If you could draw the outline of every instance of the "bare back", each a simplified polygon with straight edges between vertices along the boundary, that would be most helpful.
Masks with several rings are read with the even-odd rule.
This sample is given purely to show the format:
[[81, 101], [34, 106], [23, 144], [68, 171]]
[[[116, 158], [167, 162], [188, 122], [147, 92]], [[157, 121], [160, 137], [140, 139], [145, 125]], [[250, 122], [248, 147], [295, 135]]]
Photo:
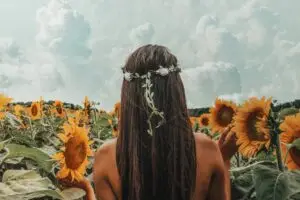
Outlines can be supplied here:
[[[196, 184], [193, 200], [228, 200], [229, 198], [226, 189], [226, 174], [222, 157], [219, 149], [216, 143], [206, 136], [200, 133], [195, 134], [196, 150], [197, 163]], [[121, 184], [116, 162], [116, 144], [117, 140], [113, 139], [101, 146], [101, 147], [97, 152], [95, 156], [94, 169], [93, 168], [94, 174], [95, 192], [98, 199], [105, 200], [113, 200], [117, 199], [121, 200]]]

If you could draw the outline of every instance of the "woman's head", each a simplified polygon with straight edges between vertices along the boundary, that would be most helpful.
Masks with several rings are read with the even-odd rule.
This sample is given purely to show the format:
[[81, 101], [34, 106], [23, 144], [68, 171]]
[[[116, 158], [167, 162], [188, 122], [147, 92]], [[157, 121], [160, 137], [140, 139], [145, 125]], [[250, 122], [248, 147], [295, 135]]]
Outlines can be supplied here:
[[[152, 72], [157, 71], [161, 67], [170, 69], [171, 67], [178, 69], [177, 58], [165, 47], [157, 45], [146, 45], [139, 48], [130, 55], [123, 69], [124, 73], [130, 73], [137, 77], [142, 76], [150, 72], [151, 76], [148, 78], [134, 78], [129, 80], [124, 78], [121, 94], [121, 104], [120, 131], [117, 146], [117, 159], [118, 167], [122, 182], [122, 187], [123, 199], [137, 200], [142, 199], [166, 199], [181, 200], [189, 198], [194, 189], [196, 164], [195, 157], [195, 146], [193, 132], [189, 121], [183, 84], [178, 71], [180, 70], [175, 70], [163, 76]], [[164, 123], [160, 126], [155, 128], [162, 120], [161, 116], [157, 115], [153, 115], [153, 110], [162, 113]], [[152, 134], [149, 134], [149, 129], [153, 129]]]
[[[166, 47], [158, 45], [150, 45], [150, 44], [141, 47], [134, 51], [129, 57], [123, 69], [123, 73], [127, 72], [141, 76], [157, 70], [161, 67], [167, 68], [174, 67], [176, 72], [170, 72], [168, 75], [164, 76], [153, 73], [152, 72], [150, 80], [152, 85], [151, 91], [153, 95], [154, 104], [158, 110], [164, 112], [165, 118], [169, 121], [177, 117], [181, 117], [185, 120], [187, 116], [187, 111], [184, 87], [180, 76], [178, 72], [180, 71], [176, 56], [171, 53]], [[142, 111], [146, 116], [151, 110], [145, 97], [145, 87], [146, 79], [138, 78], [130, 81], [124, 79], [122, 87], [121, 98], [122, 109], [130, 108], [134, 114], [133, 110]], [[124, 113], [128, 119], [128, 114], [125, 114], [126, 110]], [[143, 121], [140, 117], [139, 120]]]
[[169, 50], [169, 49], [163, 46], [157, 45], [150, 45], [150, 44], [141, 47], [134, 51], [129, 57], [124, 67], [125, 70], [138, 73], [143, 74], [149, 71], [150, 70], [154, 70], [158, 69], [159, 66], [163, 66], [165, 67], [172, 66], [177, 67], [178, 63], [177, 64], [177, 59]]

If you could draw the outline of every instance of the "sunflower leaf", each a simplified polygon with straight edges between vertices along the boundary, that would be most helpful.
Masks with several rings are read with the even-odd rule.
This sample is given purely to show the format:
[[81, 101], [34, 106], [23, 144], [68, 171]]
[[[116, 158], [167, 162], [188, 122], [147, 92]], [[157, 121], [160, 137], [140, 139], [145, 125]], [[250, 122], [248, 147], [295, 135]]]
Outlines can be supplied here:
[[232, 176], [237, 177], [247, 172], [247, 171], [251, 171], [255, 166], [260, 165], [270, 165], [276, 167], [276, 163], [269, 161], [259, 161], [257, 162], [256, 162], [252, 164], [246, 166], [233, 168], [234, 169], [230, 169], [231, 175]]
[[51, 162], [51, 157], [46, 153], [36, 148], [30, 148], [22, 145], [14, 144], [8, 144], [4, 146], [7, 152], [3, 159], [1, 161], [0, 159], [0, 164], [7, 159], [19, 157], [22, 157], [30, 159], [36, 162], [38, 166], [39, 166], [47, 172], [49, 172], [52, 170], [53, 162], [52, 160]]
[[14, 115], [8, 112], [5, 113], [7, 118], [8, 118], [9, 123], [14, 127], [17, 128], [21, 126], [22, 124], [22, 122]]
[[10, 164], [17, 164], [21, 162], [24, 158], [25, 157], [14, 157], [16, 158], [7, 159], [4, 161], [5, 163]]
[[101, 127], [105, 127], [110, 125], [109, 121], [107, 121], [109, 120], [105, 118], [101, 118], [97, 120], [97, 125]]
[[29, 135], [24, 134], [20, 134], [20, 132], [12, 132], [11, 134], [13, 143], [21, 144], [24, 145], [28, 146], [35, 147], [37, 146], [36, 141], [32, 139]]
[[51, 182], [48, 178], [43, 178], [36, 172], [32, 170], [6, 170], [3, 176], [3, 182], [0, 182], [0, 200], [27, 200], [35, 198], [40, 198], [48, 196], [48, 197], [52, 197], [56, 199], [63, 199], [63, 197]]
[[300, 181], [300, 171], [287, 171], [281, 172], [275, 167], [261, 164], [254, 167], [253, 172], [253, 177], [257, 198], [257, 199], [272, 200], [287, 200], [291, 197], [297, 195], [300, 191], [299, 187]]
[[41, 176], [39, 174], [32, 170], [6, 170], [4, 174], [3, 173], [2, 182], [4, 182], [18, 180], [28, 179], [32, 179], [41, 178]]
[[64, 190], [61, 192], [61, 196], [62, 195], [64, 199], [69, 200], [76, 200], [81, 198], [85, 196], [86, 194], [87, 193], [83, 190], [79, 188], [69, 188]]
[[240, 200], [244, 199], [244, 196], [248, 195], [249, 192], [253, 186], [252, 171], [251, 169], [256, 165], [259, 163], [256, 163], [245, 167], [241, 167], [235, 168], [231, 170], [231, 190], [232, 196], [231, 198], [236, 200]]
[[12, 140], [10, 139], [3, 141], [0, 142], [0, 151], [6, 146], [4, 145]]

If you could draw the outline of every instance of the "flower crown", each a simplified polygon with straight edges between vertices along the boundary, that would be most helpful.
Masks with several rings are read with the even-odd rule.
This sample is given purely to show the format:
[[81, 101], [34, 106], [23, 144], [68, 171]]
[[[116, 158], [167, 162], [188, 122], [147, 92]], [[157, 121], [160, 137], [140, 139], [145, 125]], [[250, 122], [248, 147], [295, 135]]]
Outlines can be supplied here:
[[141, 75], [137, 73], [133, 73], [125, 71], [124, 67], [123, 69], [122, 67], [123, 71], [124, 79], [127, 81], [131, 81], [131, 80], [139, 78], [144, 79], [148, 76], [146, 75], [150, 73], [156, 74], [161, 76], [165, 76], [171, 73], [172, 72], [181, 72], [181, 68], [170, 65], [172, 66], [168, 67], [159, 66], [159, 69], [157, 70], [149, 70], [147, 74]]
[[128, 72], [123, 68], [122, 68], [125, 80], [130, 82], [134, 79], [136, 79], [140, 78], [146, 81], [145, 82], [141, 87], [145, 88], [144, 96], [146, 100], [148, 106], [151, 111], [148, 117], [147, 122], [149, 127], [148, 128], [147, 133], [152, 136], [154, 129], [153, 131], [152, 120], [151, 122], [152, 117], [157, 116], [161, 119], [155, 127], [156, 129], [165, 123], [166, 123], [165, 117], [164, 116], [164, 112], [161, 112], [156, 108], [153, 97], [154, 97], [154, 92], [150, 91], [153, 85], [151, 82], [151, 76], [152, 74], [156, 74], [162, 76], [166, 76], [173, 72], [181, 72], [181, 69], [172, 65], [169, 67], [165, 67], [161, 66], [160, 65], [158, 70], [153, 70], [149, 71], [145, 74], [141, 75], [137, 73], [134, 73]]

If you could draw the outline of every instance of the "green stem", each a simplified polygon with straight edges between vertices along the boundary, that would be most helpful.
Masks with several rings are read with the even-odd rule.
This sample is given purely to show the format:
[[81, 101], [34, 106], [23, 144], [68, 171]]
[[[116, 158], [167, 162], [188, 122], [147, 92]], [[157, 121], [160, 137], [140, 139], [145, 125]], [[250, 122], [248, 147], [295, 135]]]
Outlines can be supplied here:
[[240, 156], [239, 152], [237, 152], [236, 157], [237, 163], [237, 167], [240, 167]]
[[276, 133], [276, 145], [275, 143], [276, 147], [276, 154], [278, 166], [278, 168], [280, 171], [284, 171], [283, 163], [281, 155], [280, 139], [279, 135], [280, 134]]

